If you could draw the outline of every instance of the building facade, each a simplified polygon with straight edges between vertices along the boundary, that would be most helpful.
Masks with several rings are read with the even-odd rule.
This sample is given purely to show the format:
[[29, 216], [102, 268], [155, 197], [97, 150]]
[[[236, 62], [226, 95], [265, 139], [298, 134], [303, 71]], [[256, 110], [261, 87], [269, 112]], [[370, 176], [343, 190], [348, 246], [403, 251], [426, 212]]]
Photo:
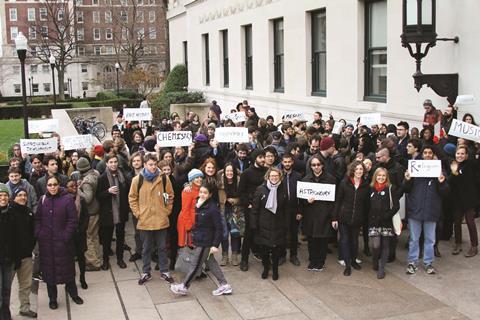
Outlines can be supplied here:
[[[286, 111], [303, 110], [308, 116], [319, 110], [326, 116], [331, 111], [335, 116], [353, 120], [361, 113], [381, 112], [386, 121], [405, 119], [414, 123], [421, 121], [423, 100], [430, 98], [437, 107], [444, 108], [449, 103], [425, 85], [418, 94], [414, 86], [412, 75], [415, 71], [415, 61], [401, 45], [400, 36], [402, 32], [402, 0], [396, 0], [209, 0], [170, 0], [167, 16], [170, 32], [170, 65], [185, 63], [189, 68], [189, 89], [204, 91], [208, 99], [215, 99], [227, 111], [246, 98], [262, 117], [271, 114], [277, 119]], [[423, 61], [422, 73], [459, 73], [459, 93], [480, 96], [480, 65], [476, 54], [480, 49], [477, 39], [480, 32], [480, 23], [475, 15], [480, 11], [480, 0], [437, 0], [437, 32], [440, 37], [460, 37], [460, 43], [438, 42]], [[459, 107], [460, 113], [473, 112], [479, 114], [474, 105]]]

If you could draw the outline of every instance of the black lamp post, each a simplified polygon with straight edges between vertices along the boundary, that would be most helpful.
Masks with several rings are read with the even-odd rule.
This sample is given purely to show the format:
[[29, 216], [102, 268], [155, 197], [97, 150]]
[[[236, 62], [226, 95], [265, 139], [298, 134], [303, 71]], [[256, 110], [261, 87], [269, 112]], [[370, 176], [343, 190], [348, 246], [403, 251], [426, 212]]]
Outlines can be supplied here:
[[115, 62], [116, 76], [116, 83], [117, 95], [117, 99], [119, 96], [119, 72], [120, 66], [118, 62], [116, 64]]
[[28, 78], [29, 84], [29, 94], [31, 100], [32, 97], [32, 84], [33, 80], [31, 76]]
[[20, 31], [15, 39], [16, 50], [21, 64], [22, 95], [23, 113], [24, 123], [24, 134], [25, 138], [29, 138], [28, 125], [27, 100], [25, 72], [25, 63], [28, 43], [27, 38]]
[[53, 95], [54, 104], [54, 108], [56, 108], [56, 97], [55, 80], [54, 70], [56, 62], [56, 60], [52, 53], [50, 57], [49, 56], [50, 67], [51, 65], [52, 77]]
[[[437, 41], [451, 41], [458, 43], [459, 37], [451, 38], [437, 38], [436, 27], [436, 0], [403, 0], [403, 32], [401, 36], [402, 46], [407, 48], [410, 54], [416, 61], [416, 71], [413, 75], [415, 86], [418, 92], [425, 84], [442, 97], [446, 97], [450, 104], [454, 104], [458, 93], [458, 74], [423, 74], [421, 71], [421, 61], [428, 53], [430, 49], [435, 46]], [[426, 44], [424, 52], [422, 52], [422, 44]], [[412, 44], [415, 48], [415, 53], [412, 47]]]
[[32, 75], [30, 78], [31, 79], [31, 83], [30, 92], [32, 98], [34, 95], [33, 87], [34, 83], [34, 79]]
[[72, 98], [72, 79], [70, 78], [68, 78], [68, 87], [69, 97]]

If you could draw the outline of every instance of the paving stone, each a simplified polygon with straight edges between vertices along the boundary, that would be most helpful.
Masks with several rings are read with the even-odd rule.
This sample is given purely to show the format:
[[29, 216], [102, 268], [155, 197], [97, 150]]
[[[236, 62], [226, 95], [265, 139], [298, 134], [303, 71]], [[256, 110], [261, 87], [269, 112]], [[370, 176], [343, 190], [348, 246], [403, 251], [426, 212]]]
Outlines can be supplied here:
[[175, 302], [168, 303], [156, 305], [156, 307], [162, 319], [175, 320], [186, 320], [184, 319], [193, 320], [205, 320], [209, 319], [208, 315], [204, 311], [198, 301], [194, 300], [190, 300], [182, 301], [184, 297], [178, 297], [177, 301]]
[[154, 320], [161, 319], [147, 289], [147, 287], [138, 285], [137, 280], [127, 280], [125, 281], [119, 281], [118, 284], [119, 290], [129, 319], [136, 320]]

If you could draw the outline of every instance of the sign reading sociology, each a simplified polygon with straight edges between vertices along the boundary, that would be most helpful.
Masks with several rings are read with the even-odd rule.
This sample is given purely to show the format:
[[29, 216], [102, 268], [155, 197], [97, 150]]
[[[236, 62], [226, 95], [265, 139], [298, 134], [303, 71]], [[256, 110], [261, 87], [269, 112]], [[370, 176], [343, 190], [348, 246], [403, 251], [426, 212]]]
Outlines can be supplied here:
[[361, 114], [360, 117], [360, 124], [368, 126], [377, 125], [381, 123], [381, 113], [370, 113], [366, 114]]
[[92, 147], [92, 135], [90, 134], [85, 134], [87, 135], [66, 136], [61, 138], [62, 143], [64, 147], [64, 150], [73, 150], [84, 149], [88, 149]]
[[303, 182], [299, 181], [297, 184], [297, 197], [303, 199], [308, 199], [312, 197], [316, 200], [327, 201], [335, 201], [335, 188], [336, 188], [335, 184], [329, 184], [315, 183]]
[[305, 120], [305, 116], [303, 112], [288, 112], [283, 115], [283, 121], [287, 121], [302, 120], [302, 121]]
[[221, 143], [244, 143], [249, 142], [248, 128], [238, 127], [220, 127], [222, 128], [217, 128], [215, 131], [215, 140], [216, 140]]
[[229, 113], [224, 115], [224, 120], [231, 120], [235, 123], [243, 122], [246, 121], [246, 117], [245, 112], [237, 112], [233, 113]]
[[455, 119], [453, 119], [448, 135], [456, 136], [457, 137], [462, 138], [473, 141], [478, 142], [480, 141], [480, 127]]
[[185, 146], [189, 146], [192, 142], [192, 131], [167, 131], [165, 132], [161, 132], [157, 133], [157, 144], [161, 147], [170, 147]]
[[442, 166], [440, 160], [408, 160], [408, 171], [411, 177], [433, 178], [437, 178], [441, 175], [442, 171]]
[[149, 108], [124, 108], [123, 111], [124, 119], [127, 121], [151, 121], [152, 119], [151, 109]]
[[57, 138], [50, 138], [48, 139], [20, 139], [20, 145], [22, 153], [31, 154], [37, 154], [52, 153], [58, 151]]
[[30, 120], [28, 121], [28, 125], [29, 133], [53, 132], [58, 131], [59, 130], [59, 123], [58, 119], [46, 119], [44, 120]]

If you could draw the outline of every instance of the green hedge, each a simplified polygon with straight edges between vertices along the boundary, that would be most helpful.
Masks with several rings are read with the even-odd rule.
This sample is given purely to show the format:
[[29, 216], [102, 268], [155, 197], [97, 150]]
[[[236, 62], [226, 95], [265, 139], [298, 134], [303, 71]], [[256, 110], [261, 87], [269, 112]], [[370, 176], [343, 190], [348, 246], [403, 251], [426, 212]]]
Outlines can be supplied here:
[[117, 99], [117, 95], [113, 92], [111, 91], [101, 91], [96, 94], [96, 99], [99, 100], [110, 100]]
[[174, 67], [170, 72], [165, 83], [164, 91], [168, 93], [186, 91], [188, 86], [188, 73], [187, 69], [185, 65], [179, 64]]
[[140, 105], [141, 100], [137, 99], [109, 99], [111, 100], [93, 101], [92, 101], [86, 103], [91, 107], [111, 107], [115, 109], [121, 109], [124, 103], [130, 108], [137, 107]]
[[156, 96], [151, 105], [152, 109], [153, 118], [156, 120], [160, 120], [163, 115], [167, 114], [170, 110], [170, 104], [195, 103], [200, 103], [205, 102], [205, 98], [202, 92], [168, 92], [162, 91]]

